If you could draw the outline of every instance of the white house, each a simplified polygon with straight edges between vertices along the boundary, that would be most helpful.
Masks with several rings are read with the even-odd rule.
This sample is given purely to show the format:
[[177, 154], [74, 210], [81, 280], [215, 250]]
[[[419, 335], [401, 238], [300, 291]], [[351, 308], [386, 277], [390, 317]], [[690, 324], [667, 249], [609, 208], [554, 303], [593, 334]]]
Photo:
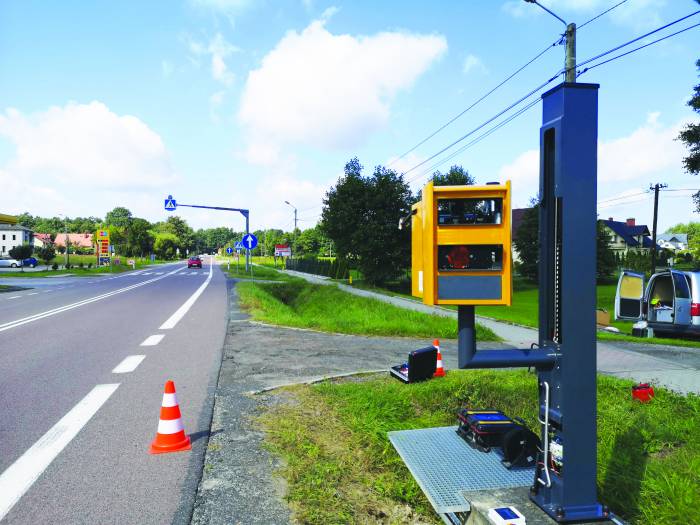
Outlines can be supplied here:
[[26, 243], [33, 244], [33, 231], [27, 227], [16, 224], [4, 224], [0, 223], [0, 256], [8, 256], [11, 249], [15, 247]]
[[673, 251], [677, 251], [684, 250], [688, 248], [688, 243], [687, 234], [671, 233], [667, 233], [665, 234], [661, 234], [657, 236], [657, 241], [659, 245], [663, 248]]

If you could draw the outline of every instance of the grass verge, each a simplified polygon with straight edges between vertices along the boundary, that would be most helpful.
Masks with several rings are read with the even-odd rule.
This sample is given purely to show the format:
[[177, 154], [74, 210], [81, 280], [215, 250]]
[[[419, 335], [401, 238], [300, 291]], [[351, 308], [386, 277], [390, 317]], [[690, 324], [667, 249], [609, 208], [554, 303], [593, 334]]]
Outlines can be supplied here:
[[[94, 266], [90, 269], [85, 265], [82, 269], [78, 266], [74, 266], [72, 261], [70, 269], [45, 270], [35, 271], [24, 271], [0, 272], [0, 278], [10, 277], [35, 278], [65, 275], [88, 277], [101, 274], [120, 273], [134, 269], [129, 265], [123, 264], [111, 266]], [[160, 260], [152, 262], [148, 259], [136, 260], [135, 270], [142, 269], [148, 266], [160, 264], [172, 263], [178, 261], [164, 261]], [[90, 257], [90, 262], [94, 262], [94, 256], [80, 256], [81, 257]], [[71, 262], [76, 256], [71, 256]], [[123, 259], [125, 263], [127, 259]]]
[[261, 266], [256, 264], [251, 266], [252, 272], [246, 273], [245, 270], [245, 264], [233, 266], [227, 271], [227, 275], [230, 277], [242, 280], [256, 279], [280, 281], [288, 281], [292, 278], [288, 274], [276, 270], [267, 266]]
[[[452, 319], [444, 318], [404, 309], [377, 300], [351, 295], [332, 285], [316, 285], [297, 278], [290, 278], [286, 283], [262, 283], [242, 282], [237, 287], [242, 307], [252, 315], [253, 319], [273, 324], [347, 334], [442, 338], [457, 338], [457, 323]], [[496, 341], [500, 339], [489, 329], [477, 324], [477, 340], [482, 341]]]
[[[513, 301], [511, 306], [499, 306], [477, 307], [476, 314], [482, 316], [519, 325], [537, 328], [538, 324], [538, 289], [536, 285], [517, 280], [514, 282]], [[686, 339], [679, 338], [657, 337], [646, 339], [631, 336], [632, 322], [611, 320], [611, 325], [622, 331], [618, 334], [609, 332], [597, 331], [597, 339], [605, 341], [618, 341], [642, 344], [650, 344], [700, 348], [700, 340], [690, 337]], [[616, 288], [616, 284], [597, 285], [597, 307], [613, 313]], [[372, 286], [363, 281], [354, 281], [352, 286], [392, 296], [397, 296], [412, 300], [419, 300], [412, 296]], [[456, 310], [456, 306], [447, 308]], [[339, 282], [348, 283], [344, 280]]]
[[[385, 376], [369, 376], [288, 389], [283, 392], [292, 402], [276, 403], [257, 420], [266, 433], [266, 442], [269, 449], [283, 457], [285, 465], [279, 473], [287, 482], [287, 497], [298, 521], [305, 523], [440, 523], [426, 499], [388, 440], [387, 431], [455, 424], [455, 411], [462, 406], [493, 407], [524, 418], [532, 428], [536, 428], [534, 408], [537, 402], [536, 381], [532, 374], [522, 371], [450, 371], [446, 378], [412, 385], [404, 385]], [[632, 382], [606, 376], [598, 376], [598, 489], [600, 500], [633, 524], [670, 524], [685, 523], [683, 516], [693, 516], [700, 503], [700, 397], [692, 395], [685, 397], [660, 388], [649, 405], [632, 401], [630, 393]]]

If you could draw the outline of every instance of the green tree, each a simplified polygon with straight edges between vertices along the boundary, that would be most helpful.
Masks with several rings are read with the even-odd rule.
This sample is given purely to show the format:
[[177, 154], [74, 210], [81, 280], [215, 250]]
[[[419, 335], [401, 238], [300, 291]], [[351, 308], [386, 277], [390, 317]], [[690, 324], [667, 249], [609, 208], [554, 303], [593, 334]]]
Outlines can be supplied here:
[[399, 219], [408, 215], [413, 198], [404, 177], [391, 170], [378, 165], [371, 177], [362, 177], [363, 167], [355, 157], [346, 164], [344, 174], [325, 196], [322, 217], [322, 231], [334, 241], [339, 257], [356, 261], [359, 269], [369, 282], [380, 284], [398, 275], [410, 262], [410, 239], [408, 229], [397, 229]]
[[453, 165], [448, 172], [443, 174], [439, 171], [434, 172], [431, 178], [435, 186], [462, 185], [474, 185], [475, 181], [474, 177], [470, 175], [468, 171], [461, 166], [457, 165]]
[[36, 255], [44, 264], [48, 266], [53, 259], [55, 258], [56, 254], [55, 245], [47, 243], [41, 247], [36, 250]]
[[614, 252], [611, 247], [611, 239], [603, 222], [598, 220], [597, 225], [597, 277], [598, 281], [603, 281], [609, 278], [617, 271], [617, 260]]
[[171, 260], [176, 257], [179, 240], [176, 235], [169, 233], [157, 233], [155, 237], [154, 246], [154, 251], [159, 259], [167, 260]]
[[532, 282], [538, 282], [539, 244], [538, 228], [539, 224], [539, 206], [536, 202], [532, 202], [533, 206], [529, 208], [524, 212], [521, 224], [513, 236], [513, 244], [517, 250], [520, 262], [518, 266], [519, 273], [526, 279]]
[[15, 259], [19, 262], [22, 273], [23, 271], [23, 263], [24, 259], [31, 257], [33, 250], [33, 246], [30, 244], [23, 244], [14, 247], [8, 251], [11, 258]]
[[140, 218], [133, 218], [126, 232], [126, 255], [135, 256], [137, 255], [142, 257], [153, 251], [154, 237], [150, 231], [151, 225], [147, 220]]
[[127, 228], [129, 225], [132, 218], [132, 214], [127, 208], [121, 207], [115, 207], [114, 209], [106, 214], [104, 222], [107, 226], [114, 226], [122, 228]]

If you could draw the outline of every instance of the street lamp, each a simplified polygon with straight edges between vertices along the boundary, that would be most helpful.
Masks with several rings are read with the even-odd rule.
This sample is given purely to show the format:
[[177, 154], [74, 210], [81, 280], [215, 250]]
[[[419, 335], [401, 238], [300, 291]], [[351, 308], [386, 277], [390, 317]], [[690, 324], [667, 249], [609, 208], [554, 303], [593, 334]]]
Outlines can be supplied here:
[[69, 263], [69, 239], [68, 234], [67, 217], [63, 214], [58, 214], [58, 216], [63, 218], [64, 220], [65, 243], [65, 266], [67, 270]]
[[294, 242], [296, 240], [297, 220], [297, 208], [288, 201], [284, 201], [285, 203], [294, 209], [294, 227], [293, 238]]
[[541, 8], [561, 22], [566, 26], [566, 31], [565, 35], [566, 43], [565, 74], [565, 82], [572, 83], [576, 83], [576, 27], [575, 23], [568, 23], [552, 11], [538, 2], [537, 0], [524, 0], [525, 2], [535, 4]]

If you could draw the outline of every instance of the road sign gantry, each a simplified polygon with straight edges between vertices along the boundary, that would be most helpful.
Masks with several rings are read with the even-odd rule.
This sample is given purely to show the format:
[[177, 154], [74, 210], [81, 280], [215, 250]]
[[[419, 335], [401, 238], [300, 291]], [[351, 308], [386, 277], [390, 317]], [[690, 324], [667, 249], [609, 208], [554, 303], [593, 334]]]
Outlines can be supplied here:
[[[168, 195], [164, 202], [164, 207], [166, 211], [175, 211], [179, 207], [185, 207], [216, 210], [223, 211], [233, 211], [241, 213], [245, 217], [246, 223], [246, 236], [250, 236], [249, 229], [249, 217], [250, 213], [248, 209], [236, 208], [213, 206], [197, 205], [177, 203], [176, 199], [173, 198], [172, 195]], [[248, 273], [250, 266], [250, 250], [246, 250], [246, 264], [245, 268]], [[255, 236], [252, 236], [255, 240], [254, 248], [257, 243]]]

